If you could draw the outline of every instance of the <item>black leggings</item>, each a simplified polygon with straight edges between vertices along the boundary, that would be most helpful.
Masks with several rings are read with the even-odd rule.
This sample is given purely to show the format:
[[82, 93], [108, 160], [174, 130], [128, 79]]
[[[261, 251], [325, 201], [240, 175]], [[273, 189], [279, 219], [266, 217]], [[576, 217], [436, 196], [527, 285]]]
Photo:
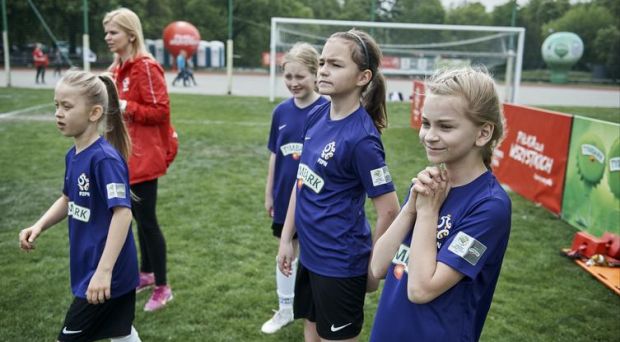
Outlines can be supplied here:
[[36, 81], [38, 84], [40, 78], [42, 83], [46, 82], [45, 81], [45, 67], [43, 66], [38, 66], [36, 69]]
[[137, 201], [132, 198], [132, 212], [137, 224], [140, 251], [141, 255], [141, 271], [149, 273], [153, 272], [155, 276], [155, 282], [157, 286], [163, 285], [167, 284], [166, 265], [166, 242], [157, 221], [156, 212], [157, 188], [158, 180], [152, 180], [132, 185], [131, 189], [134, 195], [138, 197]]

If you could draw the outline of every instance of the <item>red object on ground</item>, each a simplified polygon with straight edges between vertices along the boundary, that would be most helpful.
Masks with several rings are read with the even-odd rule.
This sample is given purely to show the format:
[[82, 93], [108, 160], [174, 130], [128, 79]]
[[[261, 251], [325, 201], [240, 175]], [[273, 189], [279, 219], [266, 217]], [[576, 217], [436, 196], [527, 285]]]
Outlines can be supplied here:
[[620, 236], [609, 232], [605, 232], [601, 238], [605, 243], [607, 248], [606, 255], [609, 257], [616, 259], [620, 259]]
[[201, 39], [199, 32], [195, 26], [188, 22], [182, 21], [175, 21], [166, 26], [163, 32], [163, 37], [164, 47], [175, 57], [179, 54], [181, 50], [185, 50], [188, 58], [191, 57], [196, 50]]
[[573, 240], [571, 248], [571, 253], [575, 253], [579, 256], [586, 258], [590, 258], [596, 254], [606, 254], [607, 249], [605, 241], [599, 238], [597, 238], [585, 232], [577, 232]]

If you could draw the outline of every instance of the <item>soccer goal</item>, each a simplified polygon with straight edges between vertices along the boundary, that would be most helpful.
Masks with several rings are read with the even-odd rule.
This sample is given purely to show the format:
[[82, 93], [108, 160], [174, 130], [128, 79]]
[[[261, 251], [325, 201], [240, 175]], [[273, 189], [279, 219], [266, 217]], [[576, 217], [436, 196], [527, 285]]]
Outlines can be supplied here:
[[[346, 21], [272, 17], [269, 61], [270, 69], [270, 100], [274, 101], [276, 94], [276, 76], [282, 55], [297, 42], [303, 41], [312, 44], [320, 52], [325, 42], [332, 33], [353, 28], [364, 30], [373, 36], [383, 51], [381, 70], [386, 76], [395, 76], [388, 81], [388, 91], [393, 90], [390, 83], [397, 84], [396, 80], [420, 78], [433, 73], [438, 68], [463, 65], [484, 65], [494, 76], [500, 86], [500, 93], [504, 101], [514, 103], [518, 102], [518, 98], [521, 75], [525, 28], [518, 27], [421, 24], [380, 22]], [[411, 83], [408, 83], [408, 93], [412, 91]]]

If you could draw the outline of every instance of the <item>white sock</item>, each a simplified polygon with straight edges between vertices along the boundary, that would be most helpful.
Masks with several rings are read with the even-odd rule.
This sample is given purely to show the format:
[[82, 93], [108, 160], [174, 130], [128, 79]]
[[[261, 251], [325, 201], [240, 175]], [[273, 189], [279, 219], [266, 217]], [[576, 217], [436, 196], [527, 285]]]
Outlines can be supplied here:
[[117, 338], [113, 338], [109, 341], [114, 342], [141, 342], [141, 340], [136, 330], [133, 325], [132, 325], [130, 334], [126, 336]]
[[298, 261], [295, 259], [292, 264], [292, 272], [291, 276], [287, 277], [280, 271], [276, 262], [276, 273], [277, 293], [279, 300], [279, 309], [281, 310], [285, 309], [292, 310], [294, 297], [294, 291], [296, 275]]

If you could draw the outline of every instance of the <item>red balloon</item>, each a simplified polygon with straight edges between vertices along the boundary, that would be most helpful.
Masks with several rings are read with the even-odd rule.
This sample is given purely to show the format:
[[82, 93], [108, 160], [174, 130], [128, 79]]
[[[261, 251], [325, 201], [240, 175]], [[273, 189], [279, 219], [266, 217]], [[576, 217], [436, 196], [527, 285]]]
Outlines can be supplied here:
[[167, 25], [163, 32], [163, 38], [164, 46], [173, 56], [177, 56], [181, 50], [185, 50], [189, 58], [196, 50], [199, 44], [201, 38], [197, 28], [188, 22], [182, 21], [176, 21]]

